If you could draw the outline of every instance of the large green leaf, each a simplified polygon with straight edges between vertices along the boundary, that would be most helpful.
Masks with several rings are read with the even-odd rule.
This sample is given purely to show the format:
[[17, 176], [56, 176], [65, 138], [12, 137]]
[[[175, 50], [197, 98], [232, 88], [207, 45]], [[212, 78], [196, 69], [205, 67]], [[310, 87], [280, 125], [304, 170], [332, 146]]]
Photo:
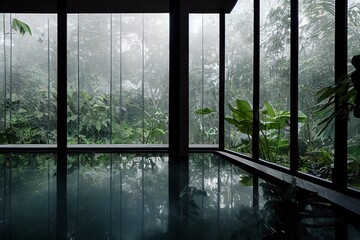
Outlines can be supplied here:
[[232, 112], [233, 117], [239, 121], [242, 120], [246, 119], [247, 120], [252, 120], [253, 116], [253, 112], [251, 107], [249, 103], [247, 101], [238, 99], [236, 101], [236, 107], [234, 107], [230, 104], [229, 103], [229, 107]]
[[266, 109], [266, 113], [264, 114], [268, 114], [270, 117], [275, 117], [275, 111], [273, 107], [270, 103], [266, 102], [265, 101], [265, 105], [264, 103]]
[[31, 36], [32, 34], [32, 32], [30, 26], [16, 18], [14, 18], [11, 25], [12, 27], [15, 31], [19, 31], [21, 35], [26, 35], [24, 34], [28, 32]]
[[208, 108], [202, 108], [204, 109], [199, 109], [194, 111], [195, 114], [205, 115], [210, 114], [216, 112], [216, 110]]

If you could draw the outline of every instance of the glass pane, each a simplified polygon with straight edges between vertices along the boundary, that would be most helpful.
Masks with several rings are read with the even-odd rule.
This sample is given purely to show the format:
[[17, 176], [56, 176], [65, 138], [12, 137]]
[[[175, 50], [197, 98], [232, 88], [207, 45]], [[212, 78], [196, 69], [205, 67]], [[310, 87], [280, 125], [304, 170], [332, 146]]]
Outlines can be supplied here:
[[319, 124], [328, 114], [333, 112], [334, 108], [330, 107], [325, 114], [319, 111], [318, 98], [317, 92], [323, 88], [334, 84], [334, 52], [335, 15], [334, 11], [335, 1], [322, 1], [322, 2], [302, 0], [299, 5], [300, 12], [299, 13], [300, 24], [299, 41], [299, 97], [298, 101], [300, 113], [306, 116], [306, 121], [299, 121], [299, 151], [300, 155], [299, 162], [299, 170], [306, 173], [325, 179], [331, 179], [333, 159], [334, 142], [333, 135], [333, 123], [324, 129], [324, 124]]
[[145, 154], [141, 155], [137, 154], [78, 154], [69, 156], [68, 171], [68, 234], [71, 238], [80, 239], [148, 239], [152, 236], [163, 235], [167, 231], [168, 217], [168, 157], [159, 155], [155, 156]]
[[[238, 1], [238, 3], [230, 14], [226, 15], [226, 66], [225, 111], [226, 118], [235, 119], [236, 115], [230, 110], [229, 105], [235, 106], [237, 100], [246, 101], [251, 107], [253, 99], [253, 40], [254, 42], [253, 33], [253, 1]], [[249, 113], [249, 119], [244, 118], [234, 123], [226, 121], [225, 130], [225, 140], [226, 148], [252, 156], [251, 155], [252, 147], [251, 143], [252, 139], [252, 130], [247, 128], [242, 128], [242, 124], [241, 120], [249, 120], [244, 123], [252, 125], [252, 110]]]
[[68, 19], [68, 129], [69, 143], [78, 143], [82, 144], [101, 143], [131, 144], [168, 143], [168, 86], [169, 52], [169, 27], [167, 14], [82, 14], [78, 15], [70, 14]]
[[[348, 182], [349, 186], [353, 188], [360, 189], [360, 125], [360, 119], [355, 117], [353, 113], [350, 113], [350, 116], [348, 128]], [[349, 0], [348, 5], [348, 61], [349, 59], [348, 66], [349, 66], [348, 73], [350, 73], [355, 70], [351, 62], [352, 56], [360, 55], [360, 51], [358, 41], [360, 34], [358, 25], [360, 17], [360, 0]]]
[[285, 166], [289, 166], [289, 145], [290, 129], [289, 125], [290, 115], [290, 23], [290, 0], [269, 0], [267, 1], [261, 1], [260, 19], [261, 25], [260, 37], [261, 45], [260, 68], [260, 144], [260, 158], [272, 162]]
[[5, 239], [55, 239], [56, 233], [55, 229], [56, 225], [56, 163], [55, 156], [51, 154], [1, 154], [0, 157], [0, 205], [1, 203], [0, 218], [1, 222], [0, 227], [0, 238]]
[[[189, 119], [189, 144], [214, 144], [218, 143], [218, 119], [219, 79], [219, 16], [216, 14], [190, 14], [189, 19], [189, 97]], [[195, 111], [203, 109], [209, 110], [202, 113]]]
[[[44, 144], [56, 142], [56, 113], [57, 51], [57, 19], [56, 15], [35, 14], [0, 14], [0, 116], [0, 144]], [[23, 29], [18, 27], [23, 25]]]

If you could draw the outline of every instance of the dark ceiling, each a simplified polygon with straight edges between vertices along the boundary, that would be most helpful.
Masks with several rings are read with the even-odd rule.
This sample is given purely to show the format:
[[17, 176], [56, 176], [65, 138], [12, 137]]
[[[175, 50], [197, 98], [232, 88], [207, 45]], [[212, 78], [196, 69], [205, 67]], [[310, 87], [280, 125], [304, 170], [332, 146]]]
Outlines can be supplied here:
[[[70, 13], [169, 13], [169, 0], [67, 0], [67, 12]], [[57, 13], [57, 0], [1, 0], [0, 7], [0, 12], [7, 13], [13, 12], [16, 13]], [[222, 11], [229, 13], [236, 4], [237, 0], [181, 0], [181, 2], [185, 7], [189, 13], [218, 13]]]

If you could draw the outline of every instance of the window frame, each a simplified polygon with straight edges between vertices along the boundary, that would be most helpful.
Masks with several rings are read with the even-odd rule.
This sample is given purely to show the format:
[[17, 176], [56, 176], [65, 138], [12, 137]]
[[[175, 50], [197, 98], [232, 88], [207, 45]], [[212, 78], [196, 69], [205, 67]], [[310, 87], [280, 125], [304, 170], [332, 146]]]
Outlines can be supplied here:
[[[41, 145], [28, 145], [24, 144], [0, 145], [0, 153], [56, 153], [57, 159], [57, 239], [66, 239], [67, 229], [67, 217], [66, 213], [67, 205], [67, 154], [72, 153], [97, 152], [126, 152], [169, 153], [170, 163], [169, 167], [170, 185], [170, 201], [178, 196], [182, 186], [186, 184], [187, 175], [185, 181], [180, 183], [176, 182], [181, 169], [186, 169], [188, 165], [187, 160], [189, 151], [206, 152], [231, 153], [233, 161], [239, 157], [249, 159], [253, 162], [272, 170], [283, 172], [355, 198], [360, 199], [360, 191], [347, 187], [347, 163], [343, 159], [347, 159], [347, 120], [335, 118], [335, 147], [334, 170], [331, 182], [299, 172], [298, 131], [298, 46], [299, 41], [298, 0], [291, 0], [291, 88], [291, 97], [290, 168], [285, 168], [259, 159], [259, 121], [260, 75], [260, 0], [254, 0], [254, 26], [253, 107], [253, 122], [252, 159], [224, 148], [225, 77], [225, 14], [229, 12], [235, 4], [236, 0], [223, 1], [212, 6], [205, 0], [181, 2], [175, 1], [155, 0], [160, 4], [147, 4], [146, 0], [134, 2], [130, 5], [126, 5], [117, 1], [107, 0], [101, 2], [86, 0], [79, 0], [70, 2], [50, 0], [4, 0], [0, 7], [0, 12], [35, 13], [56, 13], [58, 20], [58, 48], [57, 117], [58, 139], [57, 144]], [[71, 145], [67, 143], [67, 81], [59, 81], [59, 79], [67, 79], [67, 14], [72, 13], [121, 13], [138, 12], [140, 8], [144, 13], [159, 13], [170, 12], [170, 70], [169, 103], [169, 145], [112, 145], [108, 144], [90, 145]], [[219, 13], [220, 52], [219, 116], [219, 146], [210, 145], [188, 146], [188, 132], [180, 129], [188, 129], [188, 122], [180, 119], [188, 119], [188, 102], [180, 99], [188, 99], [188, 15], [190, 13]], [[341, 76], [347, 74], [347, 0], [335, 0], [335, 80]], [[179, 205], [170, 206], [178, 211]], [[176, 223], [176, 219], [169, 216], [171, 221]], [[176, 228], [176, 224], [168, 226]], [[157, 5], [161, 7], [156, 10]]]

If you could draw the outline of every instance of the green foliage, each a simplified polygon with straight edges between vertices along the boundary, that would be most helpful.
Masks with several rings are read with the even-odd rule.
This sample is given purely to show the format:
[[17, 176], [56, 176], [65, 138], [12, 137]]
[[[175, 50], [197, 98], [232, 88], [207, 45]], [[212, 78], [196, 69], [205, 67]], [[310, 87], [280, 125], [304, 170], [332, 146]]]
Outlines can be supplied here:
[[205, 109], [199, 109], [194, 111], [195, 114], [205, 115], [210, 114], [216, 112], [216, 110], [208, 108], [203, 108]]
[[[290, 125], [290, 112], [288, 111], [277, 110], [269, 103], [265, 102], [264, 106], [260, 111], [260, 120], [259, 124], [260, 130], [260, 152], [262, 157], [273, 162], [279, 162], [278, 156], [286, 152], [289, 146], [289, 142], [284, 133], [285, 129]], [[229, 105], [232, 115], [225, 118], [228, 123], [236, 127], [239, 132], [246, 135], [249, 143], [251, 143], [253, 132], [253, 111], [249, 102], [245, 100], [237, 99], [235, 106]], [[298, 122], [304, 122], [308, 119], [303, 113], [299, 112]]]
[[12, 118], [8, 127], [0, 131], [0, 143], [3, 144], [12, 143], [35, 144], [39, 144], [52, 143], [56, 142], [56, 132], [55, 128], [56, 124], [55, 113], [54, 95], [51, 94], [52, 100], [49, 106], [49, 103], [46, 91], [37, 90], [35, 94], [36, 98], [27, 99], [27, 101], [21, 96], [14, 94], [12, 99], [7, 99], [3, 106], [7, 112], [11, 112]]
[[334, 157], [332, 151], [324, 147], [320, 148], [311, 146], [307, 146], [306, 151], [303, 155], [299, 157], [301, 158], [299, 169], [300, 171], [325, 179], [331, 180], [333, 164]]
[[[85, 144], [104, 143], [118, 143], [125, 144], [138, 143], [144, 141], [144, 143], [162, 143], [166, 141], [168, 120], [167, 115], [159, 110], [152, 115], [148, 112], [143, 125], [141, 118], [136, 124], [130, 125], [130, 120], [115, 114], [111, 115], [110, 110], [109, 95], [92, 96], [89, 92], [82, 91], [79, 97], [77, 91], [69, 91], [68, 96], [67, 118], [68, 128], [68, 143], [72, 144], [77, 143]], [[2, 106], [12, 115], [10, 123], [6, 128], [0, 131], [0, 143], [4, 144], [9, 143], [24, 143], [35, 144], [56, 143], [56, 96], [54, 88], [48, 97], [46, 91], [38, 90], [32, 98], [26, 100], [23, 96], [13, 95], [12, 100], [8, 99]], [[82, 101], [78, 102], [78, 97]]]
[[[354, 85], [349, 76], [343, 76], [338, 82], [333, 85], [323, 88], [317, 92], [318, 98], [318, 109], [317, 111], [320, 116], [321, 120], [319, 123], [322, 127], [319, 134], [322, 134], [330, 125], [334, 123], [335, 116], [343, 119], [348, 119], [348, 115], [356, 109], [355, 99], [356, 91]], [[335, 107], [336, 97], [339, 105], [338, 110], [334, 111]]]
[[[274, 239], [292, 239], [297, 240], [314, 239], [311, 234], [306, 228], [315, 229], [320, 232], [324, 228], [333, 227], [334, 219], [331, 204], [323, 198], [319, 197], [317, 193], [304, 190], [296, 186], [296, 178], [290, 184], [283, 182], [265, 182], [259, 183], [263, 190], [263, 196], [266, 201], [263, 208], [245, 206], [241, 206], [237, 215], [238, 225], [237, 229], [232, 235], [230, 239], [234, 240], [239, 239], [266, 239], [270, 240]], [[329, 225], [322, 224], [329, 221]]]
[[31, 36], [32, 34], [32, 33], [31, 29], [28, 24], [27, 24], [16, 18], [14, 18], [11, 25], [12, 27], [15, 31], [19, 31], [21, 35], [26, 35], [24, 34], [29, 33]]

